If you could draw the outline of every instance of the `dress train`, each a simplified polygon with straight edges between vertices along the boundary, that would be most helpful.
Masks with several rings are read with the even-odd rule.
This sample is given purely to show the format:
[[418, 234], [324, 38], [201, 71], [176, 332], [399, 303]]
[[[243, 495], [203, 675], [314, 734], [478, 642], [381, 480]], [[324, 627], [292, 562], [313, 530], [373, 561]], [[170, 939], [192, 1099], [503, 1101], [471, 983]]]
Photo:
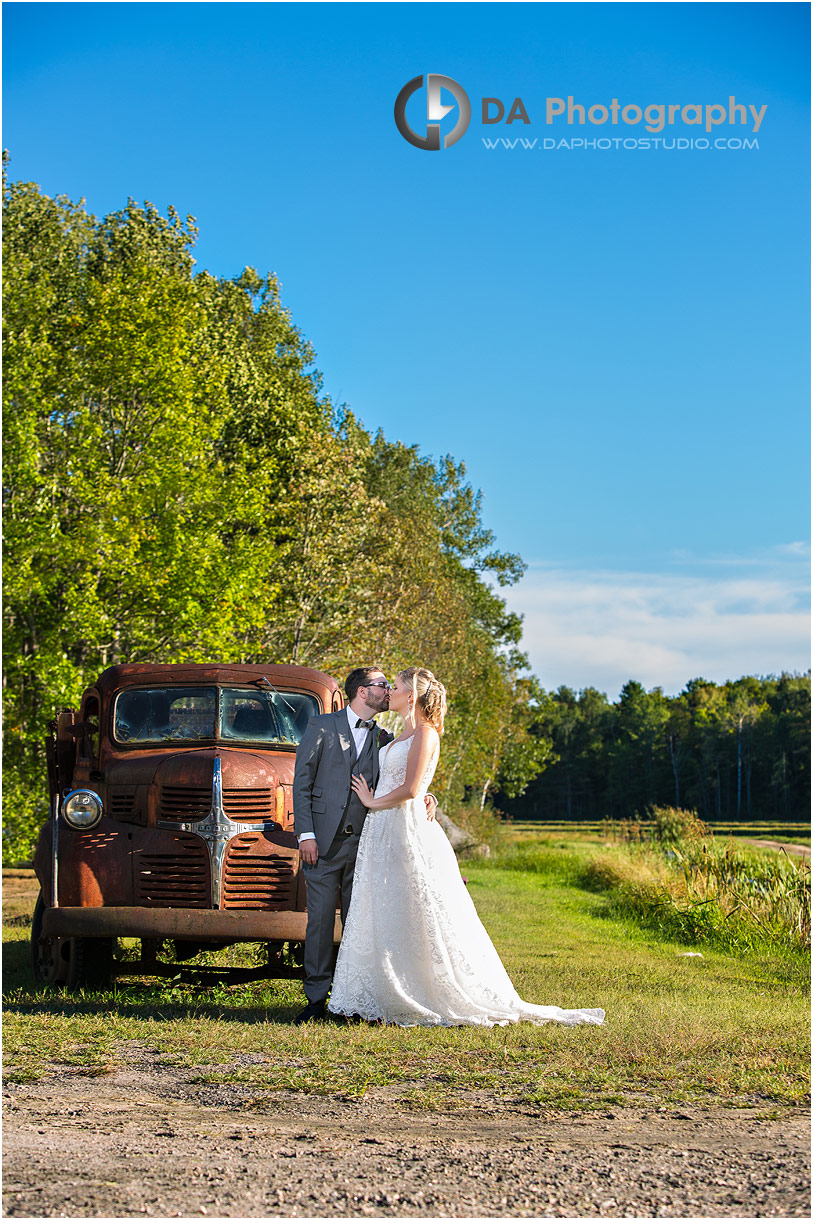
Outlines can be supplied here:
[[[437, 764], [437, 750], [415, 798], [392, 808], [368, 812], [360, 840], [349, 912], [340, 948], [328, 1009], [334, 1013], [403, 1025], [504, 1025], [522, 1020], [536, 1023], [557, 1022], [568, 1026], [604, 1023], [603, 1009], [567, 1009], [526, 1003], [519, 997], [479, 917], [462, 878], [453, 849], [439, 823], [427, 819], [423, 797]], [[375, 795], [382, 796], [404, 783], [411, 738], [390, 743], [381, 754], [381, 773]]]

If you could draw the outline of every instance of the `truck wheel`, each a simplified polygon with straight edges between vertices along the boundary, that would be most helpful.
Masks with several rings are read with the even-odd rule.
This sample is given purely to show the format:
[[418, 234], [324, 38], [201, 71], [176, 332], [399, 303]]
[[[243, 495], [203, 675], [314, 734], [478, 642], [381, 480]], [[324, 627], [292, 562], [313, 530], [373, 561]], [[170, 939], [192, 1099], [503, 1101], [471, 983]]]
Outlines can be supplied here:
[[31, 943], [33, 976], [38, 984], [59, 989], [71, 990], [85, 988], [101, 990], [107, 989], [111, 985], [113, 966], [113, 943], [111, 938], [78, 938], [42, 937], [43, 916], [46, 906], [40, 892], [33, 916]]
[[69, 962], [66, 986], [68, 990], [90, 989], [104, 991], [111, 987], [113, 975], [113, 942], [111, 938], [69, 938]]

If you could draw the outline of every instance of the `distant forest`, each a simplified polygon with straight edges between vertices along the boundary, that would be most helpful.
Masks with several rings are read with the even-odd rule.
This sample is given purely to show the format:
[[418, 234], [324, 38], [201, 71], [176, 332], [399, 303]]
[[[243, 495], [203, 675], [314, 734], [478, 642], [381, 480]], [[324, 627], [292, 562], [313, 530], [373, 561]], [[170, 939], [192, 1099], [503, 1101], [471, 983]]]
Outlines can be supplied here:
[[550, 743], [551, 754], [546, 767], [517, 798], [497, 792], [494, 803], [515, 819], [588, 820], [642, 816], [654, 806], [671, 805], [694, 809], [705, 821], [764, 820], [808, 821], [810, 814], [810, 675], [784, 674], [778, 677], [746, 677], [720, 685], [700, 679], [692, 680], [679, 696], [666, 697], [659, 688], [648, 692], [636, 681], [627, 682], [615, 704], [592, 687], [576, 693], [566, 687], [543, 697], [537, 709], [533, 731]]

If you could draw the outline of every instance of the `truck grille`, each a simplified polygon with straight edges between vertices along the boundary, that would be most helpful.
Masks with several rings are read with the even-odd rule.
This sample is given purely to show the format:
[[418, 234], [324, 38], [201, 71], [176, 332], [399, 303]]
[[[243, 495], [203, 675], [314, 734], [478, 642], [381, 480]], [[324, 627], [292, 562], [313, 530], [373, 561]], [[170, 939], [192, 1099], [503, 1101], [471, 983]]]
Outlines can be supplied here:
[[198, 836], [173, 836], [172, 851], [159, 854], [145, 854], [139, 858], [136, 879], [137, 904], [155, 907], [208, 908], [210, 904], [209, 860], [206, 846]]
[[111, 816], [123, 818], [132, 813], [135, 805], [135, 799], [136, 795], [135, 790], [119, 789], [117, 790], [111, 790], [109, 794], [110, 810]]
[[223, 804], [224, 812], [232, 819], [238, 821], [256, 821], [273, 820], [275, 809], [275, 794], [273, 789], [227, 789], [223, 789]]
[[222, 904], [223, 908], [235, 908], [269, 910], [279, 910], [293, 907], [294, 892], [296, 880], [291, 857], [274, 855], [259, 856], [250, 854], [252, 845], [261, 840], [259, 835], [248, 834], [238, 836], [230, 842], [224, 869]]
[[[206, 788], [166, 785], [160, 789], [158, 815], [161, 820], [178, 822], [204, 819], [212, 809], [212, 788]], [[275, 809], [275, 793], [273, 789], [227, 789], [223, 789], [223, 809], [227, 816], [237, 821], [258, 821], [273, 820]]]
[[160, 789], [158, 815], [160, 819], [172, 821], [188, 821], [205, 818], [210, 811], [212, 803], [212, 787], [208, 788], [166, 785]]

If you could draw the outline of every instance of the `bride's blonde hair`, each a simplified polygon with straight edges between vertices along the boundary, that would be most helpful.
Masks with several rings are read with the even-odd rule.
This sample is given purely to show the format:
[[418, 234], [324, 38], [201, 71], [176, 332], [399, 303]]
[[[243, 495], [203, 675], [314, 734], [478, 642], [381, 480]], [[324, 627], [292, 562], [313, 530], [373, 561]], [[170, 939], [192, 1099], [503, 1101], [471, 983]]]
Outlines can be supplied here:
[[447, 707], [446, 690], [442, 683], [427, 669], [413, 666], [401, 671], [399, 676], [412, 693], [415, 706], [419, 707], [429, 724], [442, 734]]

